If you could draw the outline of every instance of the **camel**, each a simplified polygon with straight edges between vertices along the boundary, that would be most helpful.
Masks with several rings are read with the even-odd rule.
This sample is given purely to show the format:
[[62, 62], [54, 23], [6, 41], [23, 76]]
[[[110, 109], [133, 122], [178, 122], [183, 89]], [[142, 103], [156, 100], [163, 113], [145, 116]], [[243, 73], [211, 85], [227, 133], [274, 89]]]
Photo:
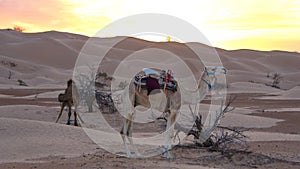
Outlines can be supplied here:
[[[163, 150], [162, 155], [167, 158], [172, 158], [169, 152], [171, 149], [171, 141], [174, 135], [174, 123], [179, 112], [181, 106], [181, 102], [190, 103], [189, 98], [182, 98], [181, 95], [182, 92], [188, 96], [195, 97], [198, 103], [202, 100], [210, 89], [213, 88], [214, 84], [216, 81], [216, 74], [221, 73], [226, 74], [226, 69], [223, 67], [212, 66], [208, 67], [205, 67], [198, 82], [197, 88], [193, 91], [188, 91], [177, 87], [177, 91], [173, 91], [166, 89], [158, 89], [154, 92], [149, 94], [146, 89], [142, 89], [137, 85], [131, 82], [128, 87], [129, 100], [124, 100], [128, 102], [126, 103], [131, 103], [133, 107], [128, 113], [126, 112], [125, 116], [126, 116], [123, 120], [123, 125], [120, 133], [122, 137], [123, 143], [125, 147], [125, 151], [128, 157], [132, 157], [132, 155], [127, 144], [126, 139], [128, 140], [130, 145], [134, 148], [136, 158], [141, 156], [136, 147], [133, 143], [132, 134], [133, 122], [135, 114], [134, 108], [139, 105], [144, 106], [148, 108], [153, 108], [163, 113], [167, 113], [167, 125], [166, 130], [167, 134], [165, 140], [165, 145], [163, 145]], [[166, 100], [162, 102], [160, 97], [165, 96]], [[157, 102], [161, 102], [158, 105]], [[162, 107], [161, 104], [165, 104]], [[129, 109], [125, 110], [128, 111]]]
[[78, 126], [77, 119], [77, 109], [78, 103], [79, 103], [77, 98], [79, 98], [78, 95], [77, 91], [75, 87], [75, 85], [73, 85], [73, 81], [71, 78], [67, 83], [67, 89], [65, 89], [65, 93], [63, 94], [59, 94], [58, 99], [61, 103], [61, 109], [58, 117], [56, 121], [56, 123], [57, 123], [61, 116], [64, 108], [66, 106], [68, 106], [68, 116], [67, 125], [70, 125], [71, 119], [70, 120], [71, 116], [72, 105], [74, 105], [74, 125], [77, 126]]

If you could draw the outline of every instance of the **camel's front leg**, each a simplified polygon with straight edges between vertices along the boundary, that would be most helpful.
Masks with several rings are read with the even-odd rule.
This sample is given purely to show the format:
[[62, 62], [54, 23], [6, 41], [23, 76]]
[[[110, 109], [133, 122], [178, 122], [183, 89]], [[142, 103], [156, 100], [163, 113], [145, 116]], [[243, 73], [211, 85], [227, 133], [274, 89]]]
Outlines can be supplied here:
[[123, 121], [123, 126], [120, 133], [122, 137], [123, 143], [125, 147], [125, 151], [128, 157], [131, 157], [131, 153], [128, 146], [126, 140], [126, 136], [127, 138], [129, 134], [128, 131], [130, 121], [128, 119], [124, 118]]
[[169, 151], [171, 150], [172, 146], [172, 140], [174, 136], [174, 126], [173, 124], [175, 123], [177, 112], [176, 110], [171, 111], [167, 112], [169, 113], [167, 121], [166, 133], [166, 137], [165, 144], [163, 148], [163, 157], [170, 158], [172, 158], [172, 156]]
[[131, 120], [128, 126], [128, 139], [131, 146], [131, 148], [132, 146], [135, 152], [135, 157], [141, 157], [141, 155], [138, 150], [136, 146], [133, 141], [132, 135], [133, 127], [133, 121], [132, 120], [134, 119], [131, 119]]
[[61, 109], [59, 115], [56, 120], [56, 124], [57, 123], [61, 116], [64, 108], [66, 104], [66, 102], [63, 102], [61, 105]]
[[127, 118], [124, 118], [123, 125], [123, 127], [121, 131], [122, 138], [125, 148], [126, 153], [128, 157], [132, 157], [131, 151], [130, 150], [126, 142], [126, 137], [129, 142], [131, 147], [133, 147], [135, 152], [135, 156], [138, 157], [140, 157], [141, 156], [137, 148], [134, 144], [132, 136], [133, 123], [134, 113], [130, 114], [128, 114]]

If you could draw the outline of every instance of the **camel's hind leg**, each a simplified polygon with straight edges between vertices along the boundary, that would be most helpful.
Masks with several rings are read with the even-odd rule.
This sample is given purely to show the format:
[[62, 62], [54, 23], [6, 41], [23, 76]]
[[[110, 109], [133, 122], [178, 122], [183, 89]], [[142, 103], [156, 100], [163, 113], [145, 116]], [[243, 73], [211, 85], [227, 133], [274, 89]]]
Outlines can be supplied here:
[[[134, 110], [135, 104], [135, 94], [136, 90], [133, 84], [132, 84], [127, 87], [129, 87], [129, 95], [127, 95], [128, 93], [124, 93], [122, 96], [123, 104], [127, 106], [123, 107], [125, 108], [124, 112], [129, 112], [126, 116], [123, 121], [123, 126], [121, 132], [120, 131], [122, 138], [124, 144], [126, 153], [128, 157], [131, 157], [131, 152], [126, 141], [126, 139], [128, 140], [131, 146], [133, 146], [135, 153], [136, 156], [140, 156], [136, 147], [133, 142], [132, 135], [133, 121], [135, 114], [135, 108]], [[130, 106], [131, 105], [133, 106]]]
[[68, 116], [67, 125], [70, 125], [70, 120], [71, 122], [70, 118], [71, 120], [71, 115], [72, 105], [69, 101], [68, 103], [68, 110], [69, 108], [68, 112]]
[[[77, 108], [79, 103], [78, 98], [79, 97], [73, 97], [73, 101], [74, 111], [74, 125], [77, 126], [78, 126], [78, 121], [77, 120], [80, 120], [81, 123], [84, 123], [80, 116], [80, 114], [77, 114]], [[78, 116], [78, 119], [77, 118]]]
[[133, 127], [133, 121], [130, 121], [128, 128], [128, 139], [130, 144], [133, 148], [135, 152], [135, 157], [141, 157], [141, 155], [138, 150], [136, 146], [133, 141], [132, 135]]
[[77, 114], [75, 110], [74, 112], [74, 126], [78, 126], [77, 119]]

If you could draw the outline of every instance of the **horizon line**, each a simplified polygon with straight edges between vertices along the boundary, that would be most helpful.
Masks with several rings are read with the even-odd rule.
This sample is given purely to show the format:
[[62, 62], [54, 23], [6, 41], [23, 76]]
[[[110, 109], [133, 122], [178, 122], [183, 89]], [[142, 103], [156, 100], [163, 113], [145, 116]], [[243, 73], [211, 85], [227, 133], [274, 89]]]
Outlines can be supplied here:
[[133, 36], [122, 36], [124, 35], [118, 36], [111, 36], [103, 37], [95, 36], [91, 36], [75, 32], [73, 32], [57, 30], [51, 29], [53, 30], [47, 30], [43, 31], [33, 32], [29, 31], [29, 32], [24, 31], [20, 31], [16, 30], [13, 28], [0, 28], [0, 31], [13, 31], [26, 34], [43, 33], [52, 32], [65, 33], [72, 34], [89, 38], [109, 38], [124, 37], [128, 37], [137, 39], [150, 42], [157, 43], [181, 43], [185, 44], [190, 43], [200, 43], [207, 46], [218, 49], [223, 50], [232, 51], [245, 50], [249, 50], [263, 52], [274, 52], [278, 51], [281, 52], [296, 53], [300, 54], [300, 51], [294, 50], [296, 51], [277, 49], [264, 50], [260, 49], [242, 48], [238, 48], [230, 49], [217, 46], [210, 45], [199, 42], [180, 42], [173, 39], [174, 40], [166, 41], [159, 41], [151, 40], [146, 38], [142, 38]]

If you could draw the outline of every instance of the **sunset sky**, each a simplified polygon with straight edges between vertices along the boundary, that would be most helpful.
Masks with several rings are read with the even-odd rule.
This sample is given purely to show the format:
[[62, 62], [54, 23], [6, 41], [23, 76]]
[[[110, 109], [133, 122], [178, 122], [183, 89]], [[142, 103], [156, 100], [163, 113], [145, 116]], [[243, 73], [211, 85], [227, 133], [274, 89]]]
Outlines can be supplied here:
[[296, 51], [300, 52], [300, 0], [206, 0], [187, 0], [185, 1], [165, 0], [66, 0], [0, 0], [0, 29], [11, 28], [16, 24], [25, 28], [25, 32], [38, 32], [52, 30], [63, 31], [82, 34], [91, 36], [104, 26], [118, 19], [135, 14], [144, 13], [160, 13], [172, 15], [185, 20], [197, 27], [209, 40], [213, 46], [229, 49], [238, 49], [242, 48], [262, 50], [281, 50]]

